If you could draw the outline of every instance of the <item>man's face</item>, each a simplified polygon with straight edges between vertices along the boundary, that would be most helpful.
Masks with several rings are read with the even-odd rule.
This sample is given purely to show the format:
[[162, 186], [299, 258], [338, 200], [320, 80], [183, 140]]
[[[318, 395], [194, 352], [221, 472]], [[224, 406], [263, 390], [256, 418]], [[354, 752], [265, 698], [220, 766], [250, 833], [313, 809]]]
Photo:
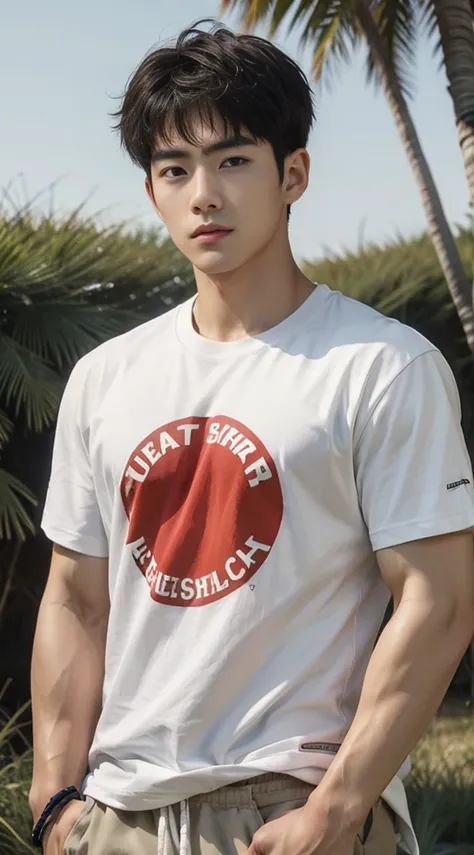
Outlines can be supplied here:
[[[212, 275], [228, 273], [242, 266], [261, 251], [274, 237], [279, 228], [286, 230], [286, 198], [271, 145], [266, 142], [256, 143], [244, 130], [238, 138], [231, 138], [202, 126], [199, 133], [199, 145], [192, 145], [175, 135], [164, 145], [158, 143], [151, 165], [152, 182], [147, 181], [147, 190], [174, 243], [199, 271]], [[226, 229], [199, 234], [199, 229], [213, 227]]]

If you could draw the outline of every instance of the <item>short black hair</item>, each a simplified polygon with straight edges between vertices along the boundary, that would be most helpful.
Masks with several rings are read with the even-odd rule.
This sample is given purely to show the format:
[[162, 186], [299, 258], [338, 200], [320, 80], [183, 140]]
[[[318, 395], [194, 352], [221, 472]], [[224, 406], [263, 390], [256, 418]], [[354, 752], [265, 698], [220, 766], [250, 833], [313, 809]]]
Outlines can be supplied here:
[[[174, 131], [191, 144], [198, 142], [193, 135], [196, 117], [214, 131], [216, 120], [223, 124], [224, 132], [235, 135], [245, 128], [256, 141], [268, 141], [273, 149], [281, 181], [285, 157], [297, 149], [306, 147], [314, 116], [314, 106], [309, 82], [299, 65], [269, 41], [250, 34], [234, 33], [224, 26], [206, 19], [183, 31], [173, 45], [152, 50], [144, 59], [128, 81], [119, 111], [114, 115], [122, 144], [132, 160], [150, 176], [152, 155], [157, 141], [167, 144]], [[214, 23], [210, 32], [199, 28], [205, 23]]]

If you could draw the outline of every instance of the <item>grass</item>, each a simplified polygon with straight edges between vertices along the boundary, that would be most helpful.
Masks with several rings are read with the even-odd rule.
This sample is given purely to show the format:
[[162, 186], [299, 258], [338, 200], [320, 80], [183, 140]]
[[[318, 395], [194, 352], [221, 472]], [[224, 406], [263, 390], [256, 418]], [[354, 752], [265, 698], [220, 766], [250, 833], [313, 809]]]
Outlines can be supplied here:
[[474, 855], [474, 715], [435, 719], [425, 735], [412, 753], [413, 768], [406, 783], [411, 811], [422, 855]]
[[2, 711], [1, 703], [9, 684], [8, 680], [0, 692], [0, 855], [24, 855], [38, 851], [30, 845], [31, 823], [28, 801], [29, 784], [32, 770], [32, 753], [24, 737], [24, 714], [30, 706], [29, 702], [21, 707], [12, 717]]
[[[474, 715], [435, 719], [431, 726], [412, 754], [413, 768], [407, 781], [408, 796], [422, 855], [474, 855]], [[27, 749], [22, 753], [14, 753], [11, 741], [21, 742], [22, 734], [21, 715], [24, 709], [11, 719], [0, 721], [0, 855], [25, 855], [36, 851], [30, 845], [31, 822], [28, 804], [28, 794], [32, 765], [31, 750]]]
[[32, 764], [31, 750], [27, 750], [23, 755], [10, 757], [8, 762], [0, 770], [0, 849], [1, 855], [26, 855], [26, 853], [37, 853], [38, 850], [33, 848], [29, 842], [31, 835], [31, 820], [28, 802], [29, 783], [31, 778]]

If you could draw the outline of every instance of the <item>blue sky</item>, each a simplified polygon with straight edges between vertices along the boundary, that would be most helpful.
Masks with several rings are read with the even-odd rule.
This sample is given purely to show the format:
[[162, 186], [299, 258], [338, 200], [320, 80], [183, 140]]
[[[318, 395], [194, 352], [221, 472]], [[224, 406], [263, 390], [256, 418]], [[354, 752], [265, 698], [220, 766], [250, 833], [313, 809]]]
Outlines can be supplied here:
[[[59, 0], [2, 0], [0, 42], [0, 188], [7, 188], [17, 202], [41, 192], [57, 181], [52, 201], [59, 212], [67, 212], [87, 198], [86, 213], [100, 212], [103, 223], [128, 219], [145, 225], [156, 221], [145, 197], [141, 172], [128, 162], [110, 128], [109, 113], [114, 109], [127, 77], [151, 45], [170, 38], [199, 17], [218, 17], [218, 0], [81, 0], [80, 4]], [[335, 79], [330, 92], [315, 88], [318, 118], [309, 146], [312, 159], [311, 184], [303, 200], [295, 207], [291, 225], [292, 242], [297, 256], [310, 258], [322, 255], [327, 247], [333, 250], [356, 246], [360, 239], [383, 241], [398, 233], [409, 235], [424, 229], [424, 217], [414, 180], [383, 96], [366, 86], [361, 64], [357, 59]], [[468, 201], [463, 170], [445, 78], [428, 44], [419, 47], [416, 75], [417, 94], [412, 106], [414, 118], [451, 223], [465, 223]], [[309, 55], [299, 49], [297, 35], [287, 36], [283, 30], [277, 40], [280, 46], [297, 59], [309, 74]]]

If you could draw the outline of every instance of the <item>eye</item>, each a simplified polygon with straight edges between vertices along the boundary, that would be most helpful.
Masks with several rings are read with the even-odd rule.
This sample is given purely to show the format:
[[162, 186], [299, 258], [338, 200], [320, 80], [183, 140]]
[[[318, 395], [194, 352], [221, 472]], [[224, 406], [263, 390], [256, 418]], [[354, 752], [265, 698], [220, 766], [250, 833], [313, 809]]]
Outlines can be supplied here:
[[242, 165], [249, 162], [247, 158], [239, 156], [233, 156], [228, 158], [222, 163], [222, 167], [229, 168], [224, 165], [228, 164], [230, 168]]
[[174, 178], [179, 177], [183, 174], [185, 174], [184, 168], [177, 166], [173, 166], [167, 168], [161, 172], [160, 176], [163, 177]]

